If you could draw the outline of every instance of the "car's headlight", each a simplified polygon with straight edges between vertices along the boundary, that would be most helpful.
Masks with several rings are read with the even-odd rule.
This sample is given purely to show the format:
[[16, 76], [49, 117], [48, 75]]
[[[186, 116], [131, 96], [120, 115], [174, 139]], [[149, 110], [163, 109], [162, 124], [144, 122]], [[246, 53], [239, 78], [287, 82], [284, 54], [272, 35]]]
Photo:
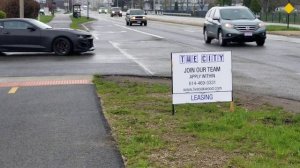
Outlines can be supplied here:
[[143, 19], [146, 19], [145, 15], [144, 17], [143, 15]]
[[225, 23], [224, 25], [225, 27], [230, 29], [234, 28], [234, 25], [229, 23]]
[[266, 26], [264, 22], [260, 22], [258, 25], [259, 28], [265, 28]]
[[112, 11], [113, 15], [115, 12], [116, 11]]
[[131, 17], [131, 19], [135, 20], [135, 17]]

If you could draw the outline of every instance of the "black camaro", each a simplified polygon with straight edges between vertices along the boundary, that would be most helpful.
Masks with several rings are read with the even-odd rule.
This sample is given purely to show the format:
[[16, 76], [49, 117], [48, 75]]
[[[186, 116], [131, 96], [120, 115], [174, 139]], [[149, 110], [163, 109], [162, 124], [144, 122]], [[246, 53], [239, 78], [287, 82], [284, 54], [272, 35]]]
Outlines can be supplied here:
[[45, 24], [34, 19], [22, 19], [16, 18], [14, 19], [0, 19], [0, 52], [54, 52], [58, 55], [67, 55], [71, 53], [77, 53], [91, 51], [93, 50], [93, 38], [91, 34], [87, 32], [78, 30], [66, 29], [55, 29]]

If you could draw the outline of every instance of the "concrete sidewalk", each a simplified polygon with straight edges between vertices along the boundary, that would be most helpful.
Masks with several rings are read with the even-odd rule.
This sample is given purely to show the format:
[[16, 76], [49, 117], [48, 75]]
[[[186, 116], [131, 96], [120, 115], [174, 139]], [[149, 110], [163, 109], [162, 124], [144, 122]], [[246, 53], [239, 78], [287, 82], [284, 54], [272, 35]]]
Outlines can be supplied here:
[[70, 16], [70, 14], [68, 14], [56, 13], [55, 16], [52, 21], [47, 24], [54, 28], [70, 28], [70, 24], [72, 23]]

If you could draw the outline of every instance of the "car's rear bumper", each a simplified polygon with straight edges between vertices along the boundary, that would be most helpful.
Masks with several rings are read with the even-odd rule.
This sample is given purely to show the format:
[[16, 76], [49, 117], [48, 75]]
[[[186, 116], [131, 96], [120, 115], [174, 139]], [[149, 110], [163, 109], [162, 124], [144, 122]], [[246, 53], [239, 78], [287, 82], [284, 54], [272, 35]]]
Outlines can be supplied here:
[[147, 20], [143, 19], [138, 19], [132, 20], [131, 18], [130, 22], [133, 23], [138, 24], [143, 23], [147, 23]]
[[120, 13], [116, 12], [118, 13], [113, 13], [110, 15], [115, 16], [122, 16], [122, 13]]

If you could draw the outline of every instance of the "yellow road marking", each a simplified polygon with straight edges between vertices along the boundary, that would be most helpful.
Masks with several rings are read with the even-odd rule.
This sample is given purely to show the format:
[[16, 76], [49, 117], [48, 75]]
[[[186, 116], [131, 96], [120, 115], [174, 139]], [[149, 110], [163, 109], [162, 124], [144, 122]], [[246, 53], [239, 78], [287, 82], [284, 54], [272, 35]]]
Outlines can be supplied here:
[[9, 90], [8, 94], [15, 94], [18, 89], [18, 87], [13, 87]]

